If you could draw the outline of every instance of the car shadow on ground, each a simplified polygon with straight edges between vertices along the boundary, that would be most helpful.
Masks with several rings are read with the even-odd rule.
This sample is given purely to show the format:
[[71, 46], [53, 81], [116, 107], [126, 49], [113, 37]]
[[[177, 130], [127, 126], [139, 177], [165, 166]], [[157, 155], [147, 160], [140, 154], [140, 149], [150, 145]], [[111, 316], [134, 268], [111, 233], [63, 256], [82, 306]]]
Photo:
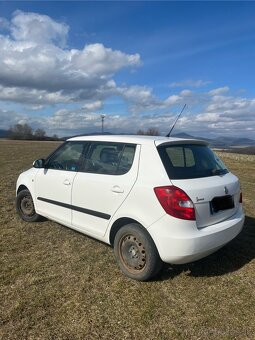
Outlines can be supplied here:
[[196, 262], [180, 265], [171, 265], [165, 264], [162, 271], [156, 279], [156, 281], [162, 281], [172, 279], [182, 273], [186, 273], [186, 275], [194, 277], [207, 277], [220, 276], [238, 270], [247, 264], [255, 258], [255, 218], [246, 216], [243, 230], [235, 239], [215, 253], [207, 257]]

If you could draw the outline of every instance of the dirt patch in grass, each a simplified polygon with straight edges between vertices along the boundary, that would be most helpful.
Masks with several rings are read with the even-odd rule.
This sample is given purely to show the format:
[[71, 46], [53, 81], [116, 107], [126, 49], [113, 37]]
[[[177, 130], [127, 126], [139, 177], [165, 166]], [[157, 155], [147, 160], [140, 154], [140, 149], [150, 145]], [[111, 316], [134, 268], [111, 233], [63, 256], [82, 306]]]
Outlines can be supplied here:
[[255, 329], [255, 215], [254, 207], [255, 156], [228, 154], [220, 154], [227, 165], [241, 180], [245, 209], [247, 217], [244, 230], [236, 239], [215, 254], [195, 263], [178, 266], [165, 266], [157, 280], [145, 283], [134, 282], [122, 275], [115, 262], [111, 247], [50, 221], [35, 223], [27, 223], [19, 219], [14, 209], [15, 185], [19, 173], [30, 167], [33, 160], [45, 156], [58, 145], [54, 142], [22, 142], [0, 141], [0, 214], [1, 224], [0, 253], [0, 338], [5, 339], [151, 339], [254, 339]]

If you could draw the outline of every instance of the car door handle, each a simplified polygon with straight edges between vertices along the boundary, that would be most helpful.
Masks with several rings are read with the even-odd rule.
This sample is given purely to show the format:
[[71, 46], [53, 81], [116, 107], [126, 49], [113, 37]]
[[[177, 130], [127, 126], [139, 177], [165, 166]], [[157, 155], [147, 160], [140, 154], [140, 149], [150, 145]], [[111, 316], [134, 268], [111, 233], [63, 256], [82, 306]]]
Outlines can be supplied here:
[[72, 184], [71, 183], [68, 179], [65, 179], [63, 183], [63, 184], [67, 186]]
[[112, 187], [111, 191], [117, 193], [124, 193], [124, 189], [123, 189], [117, 185], [116, 185]]

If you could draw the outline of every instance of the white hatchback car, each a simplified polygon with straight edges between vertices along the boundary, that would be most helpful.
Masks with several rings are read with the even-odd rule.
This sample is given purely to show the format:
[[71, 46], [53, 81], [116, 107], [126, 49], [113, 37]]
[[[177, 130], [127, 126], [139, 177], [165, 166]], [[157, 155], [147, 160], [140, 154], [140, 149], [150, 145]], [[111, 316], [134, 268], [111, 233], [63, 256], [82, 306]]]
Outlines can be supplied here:
[[162, 262], [177, 264], [192, 262], [213, 253], [234, 238], [242, 230], [244, 218], [239, 180], [230, 172], [204, 141], [159, 137], [123, 136], [91, 136], [71, 138], [63, 144], [46, 159], [40, 159], [34, 162], [33, 167], [19, 176], [17, 183], [16, 207], [20, 217], [26, 221], [37, 221], [43, 216], [107, 243], [113, 245], [116, 259], [122, 271], [131, 278], [143, 281], [155, 276], [161, 268]]

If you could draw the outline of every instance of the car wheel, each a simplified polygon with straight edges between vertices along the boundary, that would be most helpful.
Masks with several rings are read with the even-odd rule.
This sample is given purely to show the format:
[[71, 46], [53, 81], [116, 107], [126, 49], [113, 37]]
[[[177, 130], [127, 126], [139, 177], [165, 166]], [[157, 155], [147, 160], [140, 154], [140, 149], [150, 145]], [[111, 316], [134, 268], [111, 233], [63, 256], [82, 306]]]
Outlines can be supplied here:
[[156, 275], [160, 270], [162, 266], [162, 262], [160, 258], [156, 247], [151, 237], [147, 231], [141, 225], [134, 223], [123, 226], [118, 232], [115, 237], [114, 242], [114, 251], [115, 257], [119, 266], [123, 273], [127, 275], [130, 278], [140, 281], [145, 281], [150, 279]]
[[34, 222], [38, 221], [42, 219], [42, 217], [36, 213], [34, 206], [33, 200], [29, 190], [22, 190], [17, 194], [16, 201], [16, 209], [20, 217], [24, 220], [28, 222]]

